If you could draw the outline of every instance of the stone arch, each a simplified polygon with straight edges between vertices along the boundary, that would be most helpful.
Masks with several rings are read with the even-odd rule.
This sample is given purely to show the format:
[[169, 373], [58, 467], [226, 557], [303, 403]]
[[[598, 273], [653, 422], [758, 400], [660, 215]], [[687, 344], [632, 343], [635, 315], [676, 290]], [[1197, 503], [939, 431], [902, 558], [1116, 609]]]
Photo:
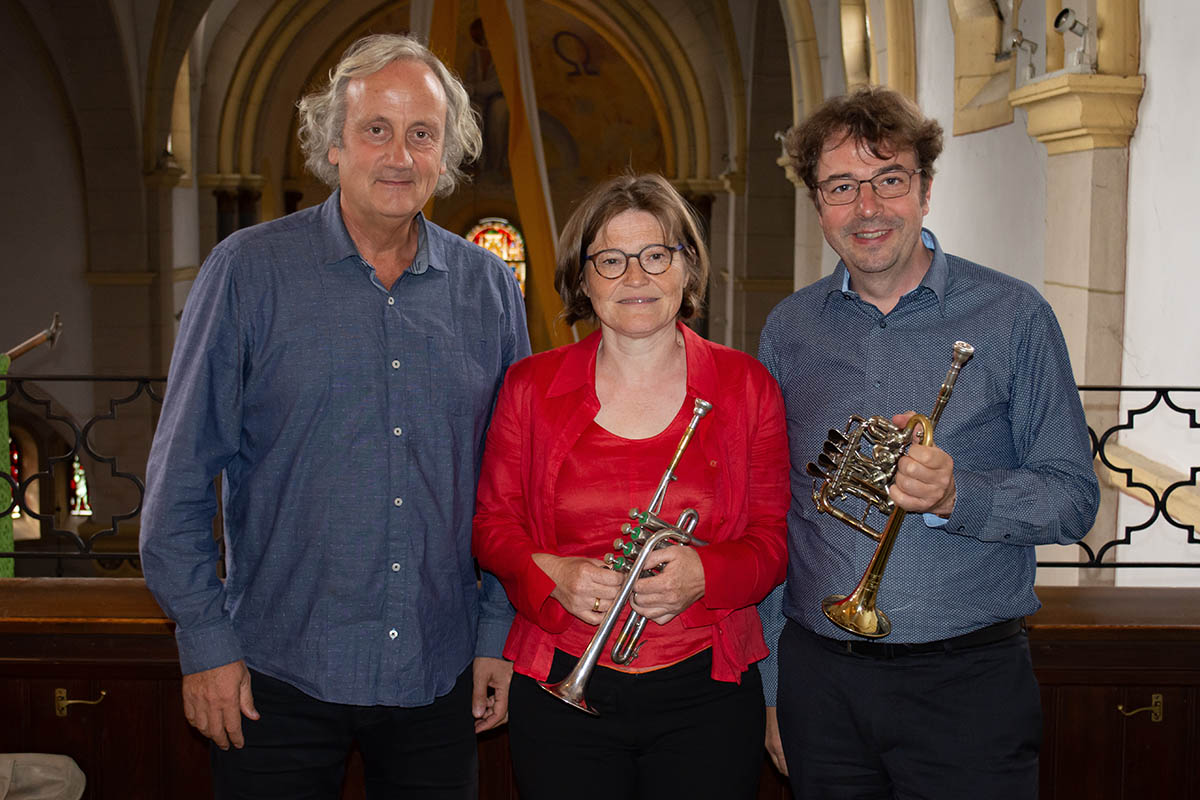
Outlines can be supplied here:
[[[634, 69], [650, 97], [667, 146], [667, 173], [676, 180], [712, 179], [713, 145], [707, 111], [708, 101], [688, 55], [660, 13], [647, 0], [640, 0], [619, 6], [586, 0], [549, 0], [553, 4], [585, 22], [615, 48]], [[232, 35], [252, 22], [251, 33], [239, 36], [236, 66], [217, 79], [224, 88], [214, 126], [212, 103], [205, 111], [207, 130], [216, 136], [215, 162], [209, 171], [222, 176], [256, 175], [263, 150], [264, 123], [272, 117], [268, 91], [287, 94], [285, 86], [296, 83], [285, 62], [294, 61], [297, 45], [311, 52], [309, 40], [325, 5], [314, 0], [276, 0], [275, 4], [251, 2], [254, 13], [235, 10], [239, 24], [228, 26]], [[356, 21], [340, 24], [342, 47], [386, 13], [394, 16], [408, 4], [382, 5], [364, 0], [339, 6], [337, 17]], [[278, 156], [276, 166], [287, 162]], [[325, 49], [341, 51], [336, 45]]]
[[169, 7], [169, 14], [157, 16], [148, 56], [142, 127], [142, 159], [145, 171], [153, 170], [157, 165], [172, 129], [172, 111], [180, 69], [189, 50], [198, 25], [207, 12], [212, 0], [175, 0]]

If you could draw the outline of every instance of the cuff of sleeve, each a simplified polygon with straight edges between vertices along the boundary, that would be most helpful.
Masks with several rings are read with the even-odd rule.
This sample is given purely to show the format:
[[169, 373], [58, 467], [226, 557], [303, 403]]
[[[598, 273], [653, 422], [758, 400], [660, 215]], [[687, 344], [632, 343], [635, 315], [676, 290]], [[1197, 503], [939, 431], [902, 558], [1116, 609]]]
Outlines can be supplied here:
[[512, 621], [507, 622], [489, 619], [480, 619], [476, 639], [475, 657], [503, 658], [503, 650]]
[[179, 653], [180, 666], [183, 674], [191, 674], [235, 662], [243, 658], [241, 643], [228, 620], [218, 624], [195, 630], [176, 629], [176, 640]]
[[782, 606], [785, 587], [782, 585], [777, 587], [759, 604], [758, 609], [762, 624], [764, 639], [770, 651], [769, 655], [758, 663], [763, 685], [765, 705], [769, 707], [776, 706], [779, 675], [778, 660], [778, 650], [779, 640], [786, 622], [782, 612]]
[[946, 531], [987, 541], [998, 541], [1000, 537], [987, 535], [987, 524], [991, 514], [995, 485], [985, 474], [956, 471], [954, 478], [956, 486], [956, 499], [954, 509], [942, 527]]
[[554, 581], [530, 558], [527, 566], [520, 580], [523, 602], [530, 611], [529, 615], [539, 627], [550, 633], [562, 633], [570, 624], [571, 616], [559, 602], [550, 596], [556, 587]]
[[765, 658], [758, 662], [758, 666], [762, 682], [764, 698], [764, 706], [769, 707], [775, 707], [777, 703], [778, 677], [778, 660], [773, 648], [772, 653]]

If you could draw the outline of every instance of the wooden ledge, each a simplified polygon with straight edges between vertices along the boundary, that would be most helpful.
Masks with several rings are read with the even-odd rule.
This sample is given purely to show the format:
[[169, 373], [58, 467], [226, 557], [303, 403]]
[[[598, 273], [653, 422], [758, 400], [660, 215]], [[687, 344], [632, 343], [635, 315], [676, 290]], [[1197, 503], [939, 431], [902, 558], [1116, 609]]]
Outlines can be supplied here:
[[[167, 619], [140, 578], [0, 578], [0, 633], [114, 634], [173, 634], [173, 624]], [[1200, 588], [1046, 587], [1037, 588], [1044, 607], [1027, 621], [1033, 639], [1066, 638], [1200, 638]]]
[[140, 578], [0, 578], [0, 633], [109, 634], [173, 634], [173, 625], [165, 616]]
[[1044, 607], [1027, 621], [1032, 639], [1200, 639], [1200, 588], [1075, 587], [1053, 586], [1036, 589]]

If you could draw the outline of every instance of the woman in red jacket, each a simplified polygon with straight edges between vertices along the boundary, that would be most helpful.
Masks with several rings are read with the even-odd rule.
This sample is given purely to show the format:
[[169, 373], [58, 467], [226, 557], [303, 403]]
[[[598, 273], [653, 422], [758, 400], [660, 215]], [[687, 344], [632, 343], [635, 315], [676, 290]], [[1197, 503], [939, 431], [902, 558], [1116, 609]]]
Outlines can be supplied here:
[[[709, 258], [691, 209], [663, 177], [645, 175], [615, 178], [589, 193], [570, 218], [560, 239], [556, 283], [565, 305], [566, 321], [597, 320], [600, 329], [580, 342], [527, 358], [509, 369], [488, 435], [474, 526], [474, 549], [481, 566], [501, 579], [517, 612], [504, 650], [515, 670], [509, 698], [511, 748], [521, 800], [643, 797], [754, 798], [763, 757], [764, 707], [756, 661], [767, 655], [755, 604], [784, 579], [789, 479], [784, 409], [778, 387], [760, 363], [742, 353], [704, 340], [682, 324], [701, 310], [708, 278]], [[559, 681], [573, 668], [616, 598], [626, 575], [608, 569], [603, 562], [631, 508], [648, 506], [700, 398], [713, 404], [681, 458], [660, 515], [673, 523], [685, 507], [700, 512], [695, 535], [707, 545], [664, 547], [652, 559], [662, 570], [635, 583], [631, 607], [649, 619], [638, 657], [626, 666], [613, 663], [606, 647], [585, 691], [593, 717], [540, 689], [538, 681]]]

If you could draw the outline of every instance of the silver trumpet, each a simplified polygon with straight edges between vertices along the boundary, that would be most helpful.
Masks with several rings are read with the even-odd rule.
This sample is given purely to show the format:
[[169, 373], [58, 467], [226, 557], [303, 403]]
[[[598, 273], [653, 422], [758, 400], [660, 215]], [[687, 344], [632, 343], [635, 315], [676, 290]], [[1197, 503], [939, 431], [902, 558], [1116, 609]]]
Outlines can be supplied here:
[[[654, 572], [646, 567], [655, 550], [673, 544], [701, 545], [706, 544], [692, 535], [699, 520], [699, 514], [693, 509], [685, 509], [674, 526], [670, 525], [658, 516], [669, 484], [678, 479], [674, 472], [700, 421], [712, 408], [711, 402], [696, 398], [693, 416], [686, 429], [647, 509], [643, 511], [633, 507], [628, 515], [635, 524], [625, 523], [621, 530], [629, 539], [615, 539], [614, 549], [621, 552], [620, 557], [608, 552], [604, 560], [610, 569], [627, 573], [616, 600], [607, 612], [580, 659], [568, 675], [557, 683], [539, 683], [544, 689], [565, 702], [595, 716], [599, 714], [586, 703], [585, 689], [602, 651], [614, 629], [618, 618], [631, 597], [637, 579]], [[613, 662], [624, 665], [630, 663], [637, 657], [646, 617], [632, 610], [610, 654]]]

